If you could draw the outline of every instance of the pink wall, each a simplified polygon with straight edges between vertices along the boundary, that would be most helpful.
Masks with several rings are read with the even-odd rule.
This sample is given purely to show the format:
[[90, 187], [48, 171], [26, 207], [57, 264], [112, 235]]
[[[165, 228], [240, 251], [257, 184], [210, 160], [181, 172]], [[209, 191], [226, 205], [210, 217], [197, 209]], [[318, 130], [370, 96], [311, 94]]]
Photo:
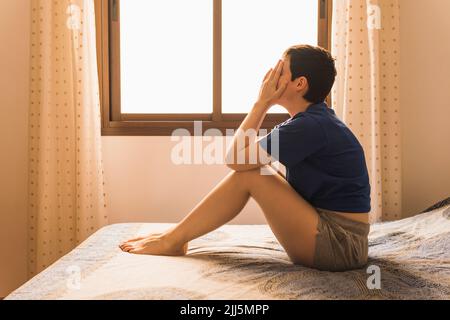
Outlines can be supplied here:
[[[103, 137], [102, 142], [104, 167], [109, 205], [109, 218], [111, 223], [134, 221], [177, 222], [185, 215], [228, 173], [229, 169], [222, 165], [174, 165], [170, 159], [172, 147], [177, 142], [171, 142], [169, 137]], [[250, 201], [244, 210], [232, 223], [266, 223], [255, 202]]]
[[26, 280], [27, 228], [27, 144], [27, 123], [28, 101], [30, 10], [30, 2], [26, 0], [0, 0], [0, 116], [2, 120], [0, 128], [0, 148], [1, 152], [0, 165], [0, 297], [2, 297]]
[[401, 52], [401, 58], [400, 63], [401, 73], [402, 151], [402, 206], [405, 216], [409, 216], [421, 211], [433, 203], [450, 196], [450, 20], [448, 16], [450, 9], [450, 1], [436, 0], [401, 0], [400, 40]]

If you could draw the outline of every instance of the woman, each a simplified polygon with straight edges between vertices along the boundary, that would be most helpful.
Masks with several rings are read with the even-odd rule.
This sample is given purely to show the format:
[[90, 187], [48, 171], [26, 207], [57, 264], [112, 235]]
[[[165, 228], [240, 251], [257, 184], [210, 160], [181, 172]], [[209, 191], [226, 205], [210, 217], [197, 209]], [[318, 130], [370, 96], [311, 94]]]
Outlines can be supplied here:
[[[370, 187], [363, 149], [356, 138], [346, 126], [324, 102], [334, 84], [336, 73], [334, 61], [329, 52], [319, 47], [298, 44], [287, 49], [274, 68], [270, 69], [264, 79], [258, 99], [236, 132], [227, 157], [227, 164], [232, 170], [184, 219], [175, 226], [161, 234], [154, 234], [129, 240], [119, 246], [124, 251], [137, 254], [170, 255], [185, 255], [188, 249], [188, 242], [217, 228], [230, 221], [240, 212], [251, 196], [259, 204], [271, 229], [293, 263], [322, 270], [341, 271], [364, 267], [367, 261], [369, 224], [367, 215], [370, 210]], [[283, 106], [292, 117], [275, 127], [273, 131], [258, 141], [254, 135], [245, 135], [250, 131], [258, 131], [268, 110], [275, 104]], [[268, 158], [281, 163], [286, 167], [286, 178], [261, 159]], [[240, 154], [246, 161], [237, 161]], [[237, 143], [244, 137], [245, 143]], [[254, 150], [257, 156], [252, 158]]]

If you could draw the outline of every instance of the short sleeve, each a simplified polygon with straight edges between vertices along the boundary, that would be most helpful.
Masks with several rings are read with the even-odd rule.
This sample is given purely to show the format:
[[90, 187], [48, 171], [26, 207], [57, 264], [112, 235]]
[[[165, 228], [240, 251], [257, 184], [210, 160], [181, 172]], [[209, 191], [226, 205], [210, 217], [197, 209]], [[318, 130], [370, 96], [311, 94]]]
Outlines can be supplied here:
[[301, 115], [291, 120], [289, 120], [274, 128], [270, 133], [259, 140], [260, 146], [275, 159], [287, 167], [293, 167], [311, 155], [323, 148], [327, 143], [326, 135], [323, 129], [317, 120], [307, 115]]

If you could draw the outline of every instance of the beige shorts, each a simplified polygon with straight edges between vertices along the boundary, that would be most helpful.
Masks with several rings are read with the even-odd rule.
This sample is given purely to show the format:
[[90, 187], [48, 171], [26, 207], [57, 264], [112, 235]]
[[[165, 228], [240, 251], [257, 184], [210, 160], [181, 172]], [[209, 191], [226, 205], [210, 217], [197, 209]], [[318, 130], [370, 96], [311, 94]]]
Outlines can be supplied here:
[[366, 265], [368, 257], [368, 236], [370, 229], [370, 224], [352, 220], [325, 209], [316, 208], [319, 215], [319, 220], [317, 228], [316, 243], [314, 258], [314, 267], [320, 270], [329, 271], [343, 271], [362, 268]]

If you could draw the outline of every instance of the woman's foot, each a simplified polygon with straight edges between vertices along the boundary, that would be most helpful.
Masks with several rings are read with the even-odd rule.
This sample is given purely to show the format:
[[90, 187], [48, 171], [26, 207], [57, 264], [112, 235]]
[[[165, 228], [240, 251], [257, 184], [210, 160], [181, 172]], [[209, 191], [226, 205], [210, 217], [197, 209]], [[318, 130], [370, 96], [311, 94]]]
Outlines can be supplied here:
[[144, 237], [140, 237], [129, 240], [123, 243], [119, 247], [125, 252], [140, 254], [160, 255], [177, 256], [181, 256], [186, 254], [188, 249], [188, 243], [185, 243], [182, 245], [177, 244], [171, 239], [169, 235], [162, 233], [157, 233]]
[[157, 235], [161, 235], [163, 233], [152, 233], [152, 234], [136, 237], [125, 241], [118, 246], [122, 248], [124, 245], [133, 243], [134, 242], [147, 238], [151, 236]]

